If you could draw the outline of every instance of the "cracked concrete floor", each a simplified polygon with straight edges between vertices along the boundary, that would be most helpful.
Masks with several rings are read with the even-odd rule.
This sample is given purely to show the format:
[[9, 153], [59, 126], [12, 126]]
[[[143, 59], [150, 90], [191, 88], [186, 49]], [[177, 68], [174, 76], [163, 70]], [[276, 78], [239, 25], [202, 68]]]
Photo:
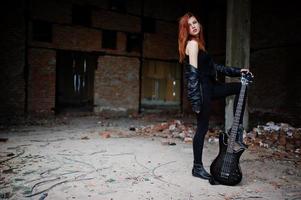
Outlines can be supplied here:
[[[128, 131], [130, 125], [137, 127], [157, 122], [125, 118], [105, 120], [90, 116], [68, 119], [68, 123], [37, 126], [22, 126], [1, 130], [0, 138], [8, 138], [8, 141], [0, 143], [0, 167], [1, 171], [0, 182], [0, 193], [2, 199], [80, 199], [111, 200], [156, 199], [160, 200], [175, 199], [194, 199], [198, 200], [205, 199], [301, 199], [301, 173], [293, 161], [282, 161], [271, 159], [268, 155], [265, 160], [258, 152], [246, 150], [241, 159], [241, 166], [243, 173], [243, 180], [239, 185], [232, 187], [219, 185], [213, 186], [206, 181], [191, 176], [192, 158], [192, 145], [175, 139], [176, 145], [162, 145], [163, 138], [137, 135], [133, 132]], [[207, 170], [218, 151], [218, 143], [206, 143], [204, 150], [204, 163]], [[99, 135], [101, 131], [110, 129], [124, 130], [127, 134], [112, 134], [110, 138], [104, 138]]]

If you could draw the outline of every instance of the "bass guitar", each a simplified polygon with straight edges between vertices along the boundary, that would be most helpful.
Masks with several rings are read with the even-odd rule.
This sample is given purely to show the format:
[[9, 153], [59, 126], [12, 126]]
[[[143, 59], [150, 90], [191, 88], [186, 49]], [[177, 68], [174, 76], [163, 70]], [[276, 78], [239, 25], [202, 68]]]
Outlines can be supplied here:
[[243, 104], [245, 99], [246, 91], [247, 86], [252, 82], [253, 78], [252, 73], [243, 73], [241, 77], [241, 82], [242, 84], [237, 105], [233, 122], [231, 129], [228, 133], [221, 133], [219, 136], [219, 152], [217, 156], [212, 163], [210, 167], [211, 178], [209, 180], [210, 184], [220, 184], [233, 186], [241, 182], [242, 178], [242, 174], [241, 169], [239, 165], [239, 160], [241, 156], [245, 149], [241, 146], [237, 144], [236, 139], [238, 134], [242, 134], [243, 129], [239, 125], [239, 120], [241, 116]]

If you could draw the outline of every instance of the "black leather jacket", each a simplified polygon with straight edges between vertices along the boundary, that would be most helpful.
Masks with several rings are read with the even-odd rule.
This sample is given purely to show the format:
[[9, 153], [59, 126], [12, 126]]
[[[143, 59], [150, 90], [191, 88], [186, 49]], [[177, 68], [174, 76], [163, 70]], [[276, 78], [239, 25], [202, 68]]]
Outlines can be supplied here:
[[[198, 113], [202, 110], [203, 100], [203, 95], [201, 81], [202, 83], [202, 78], [204, 75], [200, 72], [199, 68], [196, 68], [191, 65], [186, 61], [184, 61], [185, 74], [185, 78], [187, 83], [187, 95], [188, 99], [192, 106], [192, 110], [197, 113]], [[227, 76], [233, 77], [237, 77], [240, 76], [240, 68], [234, 67], [226, 67], [223, 65], [214, 63], [212, 59], [211, 60], [209, 64], [209, 65], [213, 65], [212, 69], [209, 74], [206, 75], [208, 76], [212, 76], [212, 78], [216, 80], [217, 75], [217, 71]]]

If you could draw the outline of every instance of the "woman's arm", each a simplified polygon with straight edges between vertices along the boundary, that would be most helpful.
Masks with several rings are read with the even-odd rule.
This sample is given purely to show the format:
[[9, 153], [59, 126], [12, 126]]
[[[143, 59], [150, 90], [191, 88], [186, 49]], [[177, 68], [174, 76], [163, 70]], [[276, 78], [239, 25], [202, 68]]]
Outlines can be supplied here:
[[201, 87], [199, 70], [193, 66], [188, 63], [184, 63], [185, 67], [185, 76], [187, 83], [187, 97], [192, 107], [192, 110], [197, 113], [199, 113], [202, 109], [203, 100], [202, 96], [202, 92]]
[[187, 97], [192, 106], [192, 110], [197, 113], [201, 112], [202, 102], [202, 97], [200, 81], [200, 76], [198, 68], [198, 43], [193, 40], [188, 42], [187, 47], [187, 52], [189, 56], [189, 63], [185, 63], [185, 76], [187, 83]]
[[223, 65], [214, 63], [214, 68], [215, 66], [216, 71], [220, 72], [226, 75], [226, 76], [235, 77], [241, 76], [241, 73], [250, 73], [253, 77], [253, 75], [249, 70], [248, 68], [229, 67], [227, 67]]
[[214, 67], [215, 67], [216, 71], [226, 75], [227, 76], [233, 77], [237, 77], [241, 75], [241, 69], [237, 67], [227, 67], [221, 64], [219, 64], [213, 63]]
[[198, 68], [198, 50], [199, 52], [198, 43], [194, 40], [192, 40], [187, 43], [187, 50], [189, 57], [189, 64], [196, 68]]

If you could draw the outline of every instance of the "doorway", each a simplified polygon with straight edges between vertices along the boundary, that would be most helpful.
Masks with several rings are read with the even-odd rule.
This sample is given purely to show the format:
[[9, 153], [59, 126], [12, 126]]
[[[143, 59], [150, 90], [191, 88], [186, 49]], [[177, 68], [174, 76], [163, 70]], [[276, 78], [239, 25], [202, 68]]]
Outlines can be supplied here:
[[61, 50], [57, 52], [56, 79], [56, 113], [76, 111], [80, 111], [89, 112], [93, 111], [94, 77], [95, 70], [97, 66], [97, 57], [98, 56], [83, 52], [71, 51], [65, 51]]

